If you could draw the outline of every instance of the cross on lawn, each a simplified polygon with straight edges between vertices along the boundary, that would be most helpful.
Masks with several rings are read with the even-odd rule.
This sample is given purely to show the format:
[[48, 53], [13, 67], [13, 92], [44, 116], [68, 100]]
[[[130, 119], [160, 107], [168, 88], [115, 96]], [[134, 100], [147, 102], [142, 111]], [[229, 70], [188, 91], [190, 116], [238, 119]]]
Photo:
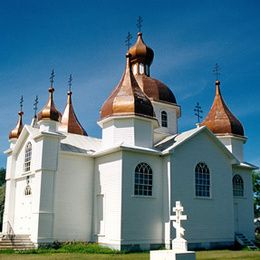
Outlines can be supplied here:
[[182, 206], [180, 201], [176, 201], [176, 205], [177, 206], [173, 207], [173, 212], [177, 212], [176, 213], [175, 217], [174, 215], [170, 216], [170, 220], [173, 221], [173, 226], [176, 230], [176, 239], [179, 239], [184, 237], [184, 233], [185, 229], [182, 227], [181, 226], [181, 221], [183, 220], [187, 220], [187, 215], [182, 215], [182, 213], [184, 210]]

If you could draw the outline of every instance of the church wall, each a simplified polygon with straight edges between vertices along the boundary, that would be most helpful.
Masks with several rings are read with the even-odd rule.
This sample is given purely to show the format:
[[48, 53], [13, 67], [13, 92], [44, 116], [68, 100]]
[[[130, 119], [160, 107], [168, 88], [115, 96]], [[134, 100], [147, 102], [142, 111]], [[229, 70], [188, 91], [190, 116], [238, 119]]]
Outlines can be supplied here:
[[56, 175], [54, 197], [55, 195], [54, 206], [54, 228], [53, 234], [54, 240], [64, 241], [67, 240], [78, 240], [89, 241], [91, 240], [92, 224], [93, 192], [93, 182], [94, 160], [95, 159], [75, 154], [59, 153], [58, 169]]
[[128, 118], [118, 118], [104, 123], [102, 133], [102, 137], [103, 147], [106, 148], [119, 145], [123, 143], [123, 144], [128, 145], [146, 147], [152, 147], [153, 142], [152, 131], [152, 125], [151, 121], [146, 119], [142, 120], [138, 118], [132, 118], [126, 117]]
[[[172, 155], [172, 165], [171, 186], [172, 187], [171, 202], [173, 207], [176, 201], [180, 200], [184, 207], [185, 212], [188, 216], [188, 220], [183, 222], [186, 230], [185, 237], [192, 247], [201, 247], [205, 248], [228, 245], [233, 243], [234, 237], [234, 221], [232, 185], [232, 169], [229, 161], [223, 153], [223, 150], [218, 147], [206, 133], [201, 133], [175, 149]], [[195, 196], [195, 168], [198, 162], [206, 163], [210, 171], [210, 182], [211, 184], [210, 197], [199, 198]]]
[[236, 158], [241, 162], [243, 162], [244, 161], [243, 156], [243, 150], [244, 140], [242, 139], [237, 138], [230, 136], [232, 137], [221, 136], [217, 136], [220, 141], [224, 144], [231, 153], [233, 153]]
[[244, 183], [244, 194], [242, 197], [238, 197], [234, 196], [234, 220], [235, 232], [240, 233], [241, 233], [251, 240], [255, 240], [254, 229], [253, 218], [254, 220], [253, 203], [253, 197], [252, 190], [253, 192], [252, 183], [252, 178], [251, 171], [247, 169], [243, 168], [234, 168], [233, 173], [233, 177], [235, 174], [239, 174], [242, 178]]
[[[149, 249], [151, 244], [156, 245], [163, 243], [163, 226], [162, 217], [163, 213], [162, 196], [162, 159], [158, 155], [142, 154], [138, 152], [123, 151], [123, 173], [122, 190], [123, 196], [122, 207], [122, 245], [128, 245], [131, 247], [137, 246], [137, 248], [131, 248], [134, 249]], [[153, 179], [152, 196], [140, 196], [134, 195], [135, 168], [140, 162], [145, 162], [152, 168], [153, 174]]]
[[[157, 102], [152, 102], [155, 114], [160, 126], [160, 131], [164, 133], [176, 134], [178, 131], [177, 114], [177, 110], [176, 106], [171, 105]], [[161, 112], [164, 111], [167, 113], [168, 125], [168, 127], [161, 127], [162, 124], [161, 119]]]
[[101, 156], [95, 159], [95, 173], [94, 180], [95, 184], [94, 197], [94, 203], [93, 240], [105, 245], [118, 249], [121, 249], [120, 245], [121, 241], [121, 227], [122, 187], [122, 152], [116, 152], [110, 154]]

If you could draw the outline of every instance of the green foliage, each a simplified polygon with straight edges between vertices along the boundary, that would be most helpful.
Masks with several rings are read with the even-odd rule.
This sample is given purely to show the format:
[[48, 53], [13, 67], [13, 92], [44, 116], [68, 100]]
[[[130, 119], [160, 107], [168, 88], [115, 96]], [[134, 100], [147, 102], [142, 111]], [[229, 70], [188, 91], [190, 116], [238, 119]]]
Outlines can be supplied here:
[[1, 187], [4, 183], [5, 185], [5, 178], [6, 170], [4, 168], [0, 168], [0, 185]]
[[66, 242], [62, 243], [57, 241], [52, 242], [54, 243], [48, 244], [47, 244], [37, 249], [23, 250], [4, 250], [0, 251], [0, 254], [8, 254], [12, 253], [19, 254], [44, 254], [63, 253], [75, 253], [96, 254], [124, 254], [124, 252], [116, 250], [111, 249], [107, 247], [101, 246], [95, 243], [79, 242]]
[[0, 168], [0, 230], [2, 229], [3, 217], [4, 208], [5, 196], [5, 176], [6, 170], [4, 168]]
[[260, 171], [255, 171], [253, 174], [253, 184], [254, 200], [254, 209], [255, 217], [260, 217]]

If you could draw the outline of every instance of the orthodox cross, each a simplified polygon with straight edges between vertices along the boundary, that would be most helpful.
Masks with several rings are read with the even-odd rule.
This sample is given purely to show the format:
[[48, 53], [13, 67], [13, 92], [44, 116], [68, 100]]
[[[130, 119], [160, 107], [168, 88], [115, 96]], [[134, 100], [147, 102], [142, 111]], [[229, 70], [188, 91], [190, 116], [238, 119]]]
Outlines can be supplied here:
[[51, 88], [53, 87], [54, 79], [55, 75], [54, 70], [52, 70], [50, 78]]
[[71, 92], [72, 80], [72, 74], [70, 74], [68, 82], [69, 92]]
[[183, 238], [185, 229], [182, 227], [181, 226], [181, 221], [183, 220], [187, 220], [187, 215], [182, 215], [182, 213], [184, 210], [184, 208], [182, 206], [180, 201], [176, 201], [176, 205], [177, 206], [173, 207], [173, 212], [176, 212], [176, 215], [174, 216], [170, 216], [170, 220], [174, 221], [173, 222], [173, 226], [176, 230], [176, 239], [178, 239]]
[[216, 63], [213, 70], [213, 74], [215, 74], [216, 78], [216, 80], [219, 80], [220, 72], [220, 65], [219, 67], [218, 63]]
[[200, 119], [203, 117], [201, 115], [203, 112], [201, 108], [201, 107], [198, 102], [197, 103], [194, 110], [195, 114], [195, 115], [197, 118], [197, 123], [200, 123]]
[[138, 29], [139, 32], [141, 32], [142, 25], [143, 19], [140, 15], [137, 20], [137, 24], [136, 25]]
[[125, 45], [127, 46], [128, 50], [129, 50], [131, 44], [130, 40], [131, 42], [132, 36], [130, 32], [129, 31], [125, 41]]
[[21, 113], [23, 109], [23, 101], [24, 103], [23, 95], [21, 95], [20, 102], [20, 109]]
[[33, 106], [34, 113], [34, 117], [36, 117], [36, 115], [38, 107], [37, 107], [39, 102], [38, 101], [38, 95], [36, 95], [35, 100]]

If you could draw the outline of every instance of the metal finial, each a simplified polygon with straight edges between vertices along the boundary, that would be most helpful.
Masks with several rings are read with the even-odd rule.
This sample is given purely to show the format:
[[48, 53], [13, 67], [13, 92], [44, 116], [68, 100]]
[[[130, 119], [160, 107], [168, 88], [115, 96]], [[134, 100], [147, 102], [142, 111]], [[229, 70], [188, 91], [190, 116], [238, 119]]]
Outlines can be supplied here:
[[220, 65], [219, 67], [218, 63], [216, 63], [213, 70], [213, 74], [215, 74], [216, 78], [216, 80], [219, 80], [220, 72]]
[[143, 19], [140, 15], [137, 20], [137, 24], [136, 25], [138, 29], [139, 32], [141, 32], [142, 25]]
[[130, 45], [131, 47], [131, 42], [130, 42], [133, 37], [132, 36], [130, 32], [129, 31], [125, 41], [125, 44], [127, 47], [129, 51]]
[[70, 74], [68, 82], [69, 92], [71, 92], [72, 80], [72, 74]]
[[23, 109], [23, 101], [24, 103], [23, 95], [21, 95], [20, 102], [20, 109], [21, 113]]
[[55, 75], [54, 70], [54, 68], [51, 73], [50, 79], [51, 87], [53, 87], [54, 79]]
[[201, 115], [203, 112], [199, 103], [197, 101], [197, 103], [194, 110], [195, 114], [195, 115], [197, 118], [197, 123], [200, 123], [200, 119], [203, 117]]
[[38, 100], [38, 95], [36, 95], [35, 100], [33, 106], [34, 113], [34, 117], [36, 117], [38, 106], [39, 101]]

